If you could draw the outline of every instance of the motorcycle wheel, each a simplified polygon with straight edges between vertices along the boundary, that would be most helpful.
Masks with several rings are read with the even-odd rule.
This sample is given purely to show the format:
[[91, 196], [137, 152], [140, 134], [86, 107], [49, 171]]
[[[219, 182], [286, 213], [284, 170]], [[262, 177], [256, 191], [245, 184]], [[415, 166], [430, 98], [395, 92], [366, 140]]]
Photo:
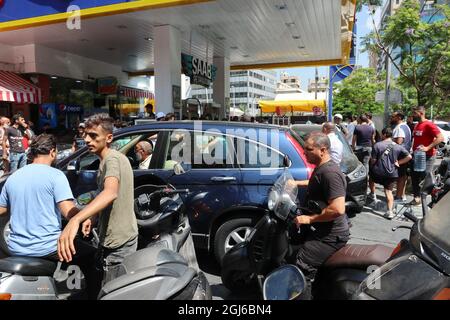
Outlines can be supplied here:
[[9, 213], [8, 215], [1, 217], [0, 218], [0, 249], [2, 257], [4, 255], [8, 256], [9, 255], [9, 251], [7, 243], [7, 236], [9, 235], [10, 229], [10, 220]]
[[240, 270], [231, 270], [222, 274], [222, 282], [224, 286], [228, 289], [233, 292], [248, 292], [254, 290], [257, 286], [256, 277], [254, 273], [247, 273]]

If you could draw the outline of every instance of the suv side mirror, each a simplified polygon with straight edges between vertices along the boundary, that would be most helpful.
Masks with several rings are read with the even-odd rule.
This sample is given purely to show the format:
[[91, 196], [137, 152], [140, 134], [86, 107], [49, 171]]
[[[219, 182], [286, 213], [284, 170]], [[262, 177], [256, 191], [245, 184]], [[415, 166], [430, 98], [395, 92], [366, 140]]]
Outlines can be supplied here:
[[290, 167], [292, 163], [291, 162], [291, 161], [288, 156], [285, 155], [283, 159], [283, 166], [288, 168], [289, 167]]
[[78, 158], [76, 159], [71, 161], [67, 166], [67, 171], [79, 171], [80, 167], [80, 162]]

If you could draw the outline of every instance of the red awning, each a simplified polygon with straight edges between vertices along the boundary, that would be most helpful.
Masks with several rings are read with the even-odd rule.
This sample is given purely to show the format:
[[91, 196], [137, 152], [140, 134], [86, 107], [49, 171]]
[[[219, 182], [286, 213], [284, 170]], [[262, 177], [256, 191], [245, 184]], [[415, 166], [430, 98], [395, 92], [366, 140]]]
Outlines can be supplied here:
[[36, 86], [12, 72], [4, 71], [0, 71], [0, 101], [7, 101], [21, 103], [29, 103], [38, 104], [42, 103], [41, 100], [41, 90]]
[[123, 96], [133, 98], [141, 98], [154, 99], [154, 95], [152, 92], [145, 90], [127, 87], [123, 87], [122, 85], [120, 92]]

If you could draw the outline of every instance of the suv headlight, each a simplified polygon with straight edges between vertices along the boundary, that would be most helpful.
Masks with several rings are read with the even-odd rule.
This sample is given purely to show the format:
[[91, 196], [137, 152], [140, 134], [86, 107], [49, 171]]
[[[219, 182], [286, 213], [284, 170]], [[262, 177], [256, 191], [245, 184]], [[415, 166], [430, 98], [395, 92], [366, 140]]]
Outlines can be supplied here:
[[364, 165], [359, 165], [354, 171], [349, 174], [348, 175], [351, 181], [352, 180], [357, 180], [362, 178], [367, 175]]
[[279, 195], [277, 191], [274, 190], [270, 192], [268, 198], [268, 208], [270, 211], [274, 210], [276, 203], [279, 197]]

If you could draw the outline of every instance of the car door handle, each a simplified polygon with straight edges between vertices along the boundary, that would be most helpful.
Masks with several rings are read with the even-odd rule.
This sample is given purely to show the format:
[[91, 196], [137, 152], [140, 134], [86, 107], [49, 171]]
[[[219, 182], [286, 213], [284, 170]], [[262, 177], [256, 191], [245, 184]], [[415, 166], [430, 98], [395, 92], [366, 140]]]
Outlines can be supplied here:
[[211, 179], [209, 180], [216, 182], [225, 182], [236, 181], [236, 178], [234, 177], [229, 176], [227, 177], [211, 177]]

